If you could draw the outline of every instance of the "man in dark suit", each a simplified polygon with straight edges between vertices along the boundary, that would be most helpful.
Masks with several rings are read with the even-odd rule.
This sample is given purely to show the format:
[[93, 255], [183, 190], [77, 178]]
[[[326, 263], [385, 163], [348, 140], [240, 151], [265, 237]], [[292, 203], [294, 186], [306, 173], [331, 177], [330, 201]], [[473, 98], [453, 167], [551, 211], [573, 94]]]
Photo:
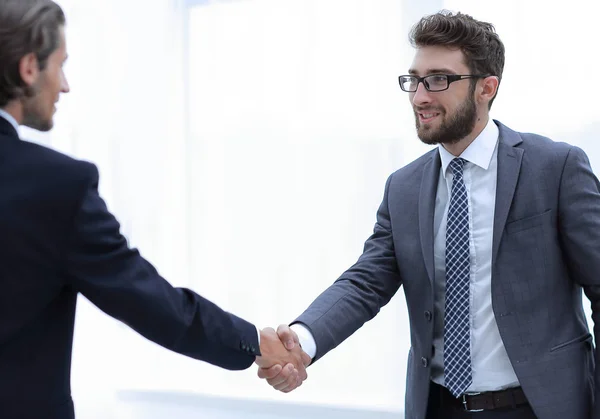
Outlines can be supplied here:
[[0, 0], [0, 237], [0, 419], [66, 419], [75, 417], [70, 392], [70, 368], [76, 300], [79, 291], [106, 313], [122, 321], [147, 338], [173, 351], [231, 370], [245, 369], [254, 363], [266, 367], [276, 365], [275, 369], [290, 368], [289, 383], [293, 386], [306, 377], [300, 348], [288, 353], [272, 328], [258, 330], [253, 324], [225, 311], [188, 289], [172, 287], [136, 250], [130, 249], [119, 231], [119, 224], [109, 212], [98, 193], [98, 171], [94, 165], [73, 159], [41, 146], [19, 139], [18, 124], [44, 131], [52, 129], [55, 106], [60, 94], [70, 91], [62, 67], [67, 55], [64, 34], [65, 17], [60, 7], [50, 0]]
[[[410, 35], [417, 52], [408, 75], [399, 77], [400, 87], [407, 92], [414, 110], [418, 135], [423, 142], [439, 146], [389, 176], [374, 229], [358, 261], [316, 299], [290, 327], [280, 326], [278, 332], [283, 342], [296, 341], [316, 361], [375, 316], [403, 284], [409, 313], [411, 346], [408, 359], [405, 413], [407, 419], [485, 418], [510, 419], [600, 419], [600, 376], [593, 366], [598, 359], [582, 308], [582, 289], [591, 302], [596, 342], [599, 338], [600, 282], [600, 187], [583, 150], [533, 134], [518, 133], [488, 116], [498, 89], [504, 65], [504, 46], [491, 25], [462, 14], [440, 13], [420, 19]], [[277, 389], [293, 390], [285, 381], [286, 374], [262, 369], [258, 373]], [[525, 75], [535, 84], [535, 71]]]

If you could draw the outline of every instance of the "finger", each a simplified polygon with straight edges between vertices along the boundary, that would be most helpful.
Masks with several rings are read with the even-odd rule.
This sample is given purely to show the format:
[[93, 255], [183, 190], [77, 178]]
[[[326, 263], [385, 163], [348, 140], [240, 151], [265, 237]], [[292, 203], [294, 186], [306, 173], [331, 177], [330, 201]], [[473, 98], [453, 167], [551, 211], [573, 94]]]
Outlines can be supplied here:
[[286, 380], [278, 384], [273, 386], [276, 390], [283, 391], [287, 389], [295, 383], [297, 379], [297, 372], [294, 372], [294, 374], [290, 375]]
[[295, 375], [293, 374], [298, 374], [293, 365], [291, 364], [287, 364], [282, 370], [279, 374], [272, 378], [268, 379], [267, 380], [268, 384], [274, 387], [278, 385], [280, 385], [288, 380], [290, 376]]
[[303, 382], [307, 377], [307, 373], [305, 364], [305, 360], [303, 356], [304, 352], [298, 347], [292, 351], [293, 357], [294, 357], [294, 361], [293, 361], [301, 379]]
[[281, 386], [282, 384], [286, 383], [289, 376], [282, 376], [281, 374], [272, 379], [267, 379], [267, 383], [273, 387]]
[[298, 380], [298, 375], [296, 371], [294, 374], [290, 375], [286, 381], [274, 387], [278, 390], [283, 391], [290, 391], [294, 389]]
[[288, 389], [289, 385], [287, 381], [284, 382], [276, 386], [273, 386], [276, 390], [285, 392]]
[[307, 367], [311, 364], [312, 360], [311, 358], [306, 352], [302, 351], [301, 354], [301, 359], [305, 367]]
[[283, 383], [278, 386], [275, 386], [274, 388], [279, 391], [286, 393], [290, 391], [292, 391], [288, 389], [288, 385], [287, 383]]
[[290, 350], [300, 343], [299, 342], [297, 334], [288, 326], [283, 324], [278, 326], [277, 333], [281, 341], [285, 344], [286, 349]]
[[298, 356], [295, 361], [297, 362], [296, 367], [299, 376], [302, 381], [304, 381], [307, 377], [306, 367], [303, 365], [302, 360], [301, 362]]
[[258, 372], [257, 373], [259, 378], [264, 379], [270, 379], [275, 377], [280, 373], [281, 373], [283, 368], [281, 365], [277, 364], [269, 368], [258, 368]]
[[303, 381], [302, 381], [299, 376], [296, 381], [293, 385], [288, 386], [286, 389], [282, 390], [282, 392], [287, 393], [288, 393], [296, 389], [302, 385]]

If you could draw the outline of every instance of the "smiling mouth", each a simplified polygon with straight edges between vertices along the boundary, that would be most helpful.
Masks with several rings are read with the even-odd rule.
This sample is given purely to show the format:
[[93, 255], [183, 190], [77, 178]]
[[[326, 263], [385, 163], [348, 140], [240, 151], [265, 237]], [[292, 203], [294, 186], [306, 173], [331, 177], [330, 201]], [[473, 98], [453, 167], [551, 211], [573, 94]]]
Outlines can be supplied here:
[[421, 123], [429, 123], [431, 122], [441, 114], [438, 112], [417, 112], [417, 114]]

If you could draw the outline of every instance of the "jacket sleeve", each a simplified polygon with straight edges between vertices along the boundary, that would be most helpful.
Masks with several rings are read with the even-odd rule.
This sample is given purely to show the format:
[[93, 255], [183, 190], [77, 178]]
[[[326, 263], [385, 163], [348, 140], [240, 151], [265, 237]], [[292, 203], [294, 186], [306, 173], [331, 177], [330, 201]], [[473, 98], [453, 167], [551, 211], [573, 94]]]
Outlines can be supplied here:
[[189, 289], [172, 287], [136, 249], [129, 248], [126, 240], [120, 233], [120, 225], [107, 208], [98, 191], [98, 170], [87, 162], [89, 173], [76, 207], [66, 251], [65, 262], [66, 275], [72, 287], [81, 293], [105, 313], [123, 322], [148, 339], [172, 351], [231, 370], [247, 369], [259, 353], [257, 329], [250, 323], [221, 309], [216, 305]]
[[365, 243], [363, 252], [356, 263], [345, 272], [311, 304], [307, 310], [292, 323], [301, 323], [309, 330], [316, 343], [316, 352], [315, 361], [349, 337], [366, 322], [374, 317], [393, 297], [401, 285], [401, 280], [395, 255], [391, 223], [388, 205], [388, 194], [392, 176], [386, 183], [384, 197], [377, 213], [377, 219], [373, 233]]
[[586, 154], [580, 149], [576, 147], [571, 147], [564, 166], [561, 181], [559, 200], [559, 225], [562, 245], [567, 257], [568, 266], [572, 279], [581, 286], [591, 303], [592, 315], [594, 326], [594, 339], [596, 346], [594, 353], [595, 363], [595, 401], [592, 418], [600, 419], [600, 377], [598, 344], [600, 336], [600, 191], [600, 185], [592, 170]]

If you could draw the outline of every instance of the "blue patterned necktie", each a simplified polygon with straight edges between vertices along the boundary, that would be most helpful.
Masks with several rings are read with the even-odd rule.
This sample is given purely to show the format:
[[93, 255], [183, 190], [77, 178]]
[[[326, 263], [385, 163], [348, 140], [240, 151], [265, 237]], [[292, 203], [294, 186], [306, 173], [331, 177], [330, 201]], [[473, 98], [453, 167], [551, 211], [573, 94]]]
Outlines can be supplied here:
[[447, 219], [446, 238], [446, 282], [444, 332], [444, 363], [445, 385], [454, 396], [458, 397], [468, 389], [472, 382], [471, 354], [470, 345], [470, 270], [469, 237], [469, 216], [468, 199], [463, 177], [463, 168], [466, 161], [461, 158], [454, 158], [449, 166], [453, 171], [453, 180]]

